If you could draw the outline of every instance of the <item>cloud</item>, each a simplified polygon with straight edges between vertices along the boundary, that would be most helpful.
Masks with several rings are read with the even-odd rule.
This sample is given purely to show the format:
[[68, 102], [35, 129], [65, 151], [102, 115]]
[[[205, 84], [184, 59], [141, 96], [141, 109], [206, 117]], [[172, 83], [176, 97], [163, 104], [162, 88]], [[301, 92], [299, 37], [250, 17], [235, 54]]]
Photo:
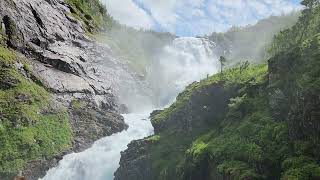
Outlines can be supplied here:
[[151, 29], [154, 25], [155, 22], [153, 20], [145, 11], [138, 6], [131, 0], [102, 0], [102, 1], [107, 7], [109, 13], [117, 20], [121, 23], [138, 29], [142, 28], [145, 29]]
[[299, 4], [299, 0], [103, 0], [107, 2], [107, 7], [113, 16], [122, 23], [130, 26], [137, 27], [149, 28], [162, 31], [168, 31], [183, 36], [190, 36], [201, 35], [215, 31], [224, 31], [234, 25], [237, 26], [242, 26], [254, 23], [260, 19], [265, 18], [271, 15], [277, 15], [290, 12], [301, 8]]

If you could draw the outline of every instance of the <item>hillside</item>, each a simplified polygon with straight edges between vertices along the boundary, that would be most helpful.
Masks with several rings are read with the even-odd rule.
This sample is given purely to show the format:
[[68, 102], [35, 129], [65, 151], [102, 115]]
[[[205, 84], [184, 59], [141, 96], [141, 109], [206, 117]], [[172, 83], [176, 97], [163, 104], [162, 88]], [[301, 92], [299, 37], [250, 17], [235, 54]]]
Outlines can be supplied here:
[[320, 25], [320, 6], [318, 1], [303, 1], [307, 7], [302, 13], [297, 23], [290, 28], [282, 31], [273, 39], [270, 51], [271, 56], [268, 60], [268, 65], [249, 65], [245, 64], [226, 70], [222, 74], [218, 74], [190, 85], [178, 96], [176, 102], [165, 110], [155, 111], [151, 114], [151, 120], [155, 130], [155, 135], [142, 140], [134, 141], [128, 145], [128, 149], [122, 153], [120, 167], [115, 174], [115, 180], [160, 180], [182, 179], [186, 180], [237, 179], [288, 179], [307, 180], [320, 178], [319, 154], [320, 134], [319, 123], [320, 111], [319, 82], [320, 66], [319, 61], [320, 45], [319, 41]]
[[229, 64], [233, 65], [240, 61], [247, 61], [255, 63], [261, 63], [267, 61], [265, 60], [271, 57], [268, 54], [267, 50], [271, 43], [274, 36], [282, 30], [290, 27], [295, 24], [301, 12], [294, 12], [285, 15], [277, 16], [271, 16], [268, 18], [259, 21], [253, 25], [249, 25], [245, 27], [234, 27], [224, 33], [213, 33], [205, 37], [217, 44], [216, 53], [218, 55], [223, 55], [229, 60]]

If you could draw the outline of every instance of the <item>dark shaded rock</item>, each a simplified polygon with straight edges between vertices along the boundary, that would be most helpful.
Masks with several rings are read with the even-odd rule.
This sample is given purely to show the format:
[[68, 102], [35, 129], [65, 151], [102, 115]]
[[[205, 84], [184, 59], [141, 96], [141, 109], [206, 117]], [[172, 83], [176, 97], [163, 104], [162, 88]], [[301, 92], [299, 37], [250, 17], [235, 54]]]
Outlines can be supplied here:
[[75, 136], [74, 143], [73, 147], [74, 151], [78, 152], [83, 150], [91, 146], [93, 142], [101, 138], [112, 134], [116, 132], [119, 132], [129, 127], [126, 125], [122, 116], [113, 112], [107, 110], [103, 110], [98, 108], [88, 100], [84, 100], [78, 99], [80, 100], [74, 100], [71, 104], [69, 111], [72, 120], [71, 123]]
[[24, 47], [23, 38], [17, 27], [15, 22], [10, 16], [6, 15], [2, 18], [2, 21], [4, 25], [5, 30], [5, 34], [6, 34], [8, 38], [7, 43], [8, 46], [15, 49], [22, 48]]
[[152, 166], [149, 152], [150, 150], [150, 146], [149, 146], [151, 142], [146, 140], [140, 140], [136, 141], [132, 141], [128, 146], [128, 149], [121, 153], [120, 167], [115, 173], [115, 180], [149, 180], [153, 179], [152, 172]]
[[127, 106], [123, 104], [120, 104], [119, 109], [118, 111], [122, 114], [128, 114], [130, 112]]
[[32, 13], [37, 23], [41, 28], [45, 28], [43, 21], [41, 20], [40, 16], [34, 8], [30, 5], [31, 9], [32, 9]]
[[38, 160], [29, 162], [28, 165], [29, 166], [26, 166], [23, 172], [24, 177], [28, 180], [36, 180], [40, 177], [41, 177], [45, 176], [46, 172], [51, 168], [55, 166], [57, 166], [59, 161], [62, 160], [63, 156], [71, 152], [63, 152], [58, 155], [54, 156], [53, 158], [47, 159]]
[[[175, 133], [184, 133], [189, 134], [199, 129], [200, 128], [207, 127], [207, 125], [214, 123], [218, 123], [224, 116], [226, 112], [227, 106], [230, 98], [236, 94], [238, 88], [232, 88], [228, 91], [225, 89], [223, 84], [215, 84], [193, 92], [191, 96], [187, 102], [183, 106], [172, 113], [165, 119], [158, 123], [152, 122], [152, 124], [155, 129], [155, 134], [164, 131], [168, 129], [174, 130]], [[151, 114], [151, 118], [162, 112], [160, 111], [156, 111]], [[216, 122], [212, 122], [211, 120], [216, 120]], [[179, 95], [177, 98], [179, 102]]]

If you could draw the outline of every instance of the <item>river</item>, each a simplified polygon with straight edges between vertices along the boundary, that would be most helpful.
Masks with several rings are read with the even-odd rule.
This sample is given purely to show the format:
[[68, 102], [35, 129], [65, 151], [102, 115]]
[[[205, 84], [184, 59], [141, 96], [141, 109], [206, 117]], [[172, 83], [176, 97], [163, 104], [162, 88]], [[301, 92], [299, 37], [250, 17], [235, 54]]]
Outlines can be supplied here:
[[119, 166], [120, 156], [120, 152], [125, 150], [128, 144], [133, 140], [144, 138], [153, 134], [153, 128], [149, 119], [149, 115], [154, 108], [149, 107], [163, 107], [172, 103], [177, 95], [189, 84], [204, 78], [209, 74], [217, 72], [219, 64], [217, 58], [212, 51], [214, 44], [203, 39], [197, 38], [178, 38], [170, 45], [164, 47], [162, 54], [159, 58], [149, 69], [148, 80], [159, 100], [157, 105], [146, 107], [141, 111], [123, 115], [126, 122], [129, 126], [128, 130], [106, 137], [95, 142], [93, 146], [85, 151], [79, 153], [75, 153], [67, 155], [60, 161], [58, 166], [49, 170], [43, 180], [112, 180], [115, 172]]

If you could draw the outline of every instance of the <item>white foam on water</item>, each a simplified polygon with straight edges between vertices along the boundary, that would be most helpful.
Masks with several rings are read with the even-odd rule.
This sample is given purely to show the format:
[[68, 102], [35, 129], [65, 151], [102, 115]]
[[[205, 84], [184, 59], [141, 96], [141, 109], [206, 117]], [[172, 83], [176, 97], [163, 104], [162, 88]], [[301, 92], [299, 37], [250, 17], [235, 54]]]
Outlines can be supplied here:
[[[215, 45], [213, 43], [201, 38], [193, 38], [177, 38], [172, 44], [165, 47], [160, 54], [159, 59], [150, 67], [148, 75], [148, 81], [152, 84], [154, 91], [154, 96], [158, 98], [159, 102], [152, 106], [157, 107], [163, 107], [173, 102], [175, 98], [186, 86], [194, 81], [198, 81], [206, 76], [217, 72], [219, 67], [219, 63], [215, 55], [212, 50]], [[129, 126], [128, 130], [104, 138], [95, 142], [93, 146], [85, 151], [80, 153], [75, 153], [67, 155], [60, 161], [58, 166], [49, 170], [46, 175], [42, 180], [112, 180], [115, 172], [119, 166], [120, 156], [120, 152], [125, 150], [128, 144], [133, 140], [141, 139], [153, 134], [153, 128], [148, 117], [152, 111], [149, 107], [144, 113], [135, 113], [124, 115], [125, 121]]]
[[129, 126], [128, 130], [113, 135], [102, 139], [94, 143], [92, 147], [85, 151], [80, 153], [75, 153], [67, 155], [59, 163], [58, 167], [50, 169], [42, 180], [110, 180], [114, 178], [114, 173], [119, 166], [120, 156], [120, 152], [126, 149], [128, 144], [133, 140], [140, 139], [153, 134], [153, 128], [149, 120], [149, 111], [144, 113], [130, 114], [123, 115], [125, 119], [125, 121]]

